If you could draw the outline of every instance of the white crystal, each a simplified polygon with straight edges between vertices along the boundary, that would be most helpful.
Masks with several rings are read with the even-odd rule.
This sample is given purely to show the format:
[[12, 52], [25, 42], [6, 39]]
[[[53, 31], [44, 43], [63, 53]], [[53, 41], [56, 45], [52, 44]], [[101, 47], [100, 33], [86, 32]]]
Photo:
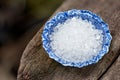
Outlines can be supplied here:
[[54, 28], [54, 32], [50, 35], [50, 40], [52, 40], [51, 44], [50, 42], [50, 46], [51, 46], [53, 50], [55, 55], [63, 59], [64, 60], [72, 62], [82, 62], [90, 60], [93, 57], [91, 56], [96, 56], [98, 54], [102, 47], [102, 43], [103, 37], [102, 30], [95, 29], [95, 26], [91, 24], [93, 23], [86, 21], [88, 20], [83, 20], [80, 18], [78, 18], [74, 17], [74, 18], [66, 20], [64, 23], [65, 24], [59, 24]]

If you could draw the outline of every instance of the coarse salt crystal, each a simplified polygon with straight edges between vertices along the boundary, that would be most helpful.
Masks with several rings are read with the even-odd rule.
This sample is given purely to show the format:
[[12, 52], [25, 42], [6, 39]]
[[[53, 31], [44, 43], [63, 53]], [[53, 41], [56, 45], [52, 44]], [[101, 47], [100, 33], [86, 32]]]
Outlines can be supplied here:
[[97, 56], [97, 55], [102, 48], [102, 44], [103, 38], [102, 30], [95, 29], [95, 27], [92, 23], [87, 21], [88, 20], [82, 20], [81, 18], [73, 17], [74, 18], [67, 19], [63, 24], [59, 24], [54, 28], [54, 32], [50, 35], [49, 34], [50, 40], [51, 40], [50, 45], [55, 55], [61, 58], [66, 61], [71, 62], [82, 62], [90, 60], [93, 56]]

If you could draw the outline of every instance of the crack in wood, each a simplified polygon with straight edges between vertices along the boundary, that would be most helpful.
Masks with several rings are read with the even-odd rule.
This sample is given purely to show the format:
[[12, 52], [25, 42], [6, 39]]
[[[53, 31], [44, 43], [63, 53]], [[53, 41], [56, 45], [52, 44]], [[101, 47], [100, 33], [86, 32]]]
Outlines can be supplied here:
[[98, 80], [102, 80], [101, 79], [104, 75], [104, 74], [108, 73], [107, 72], [116, 61], [120, 55], [119, 51], [120, 53], [120, 48], [117, 54], [119, 55], [116, 55], [111, 63], [108, 67], [107, 69], [106, 67], [106, 69], [101, 75], [98, 79]]

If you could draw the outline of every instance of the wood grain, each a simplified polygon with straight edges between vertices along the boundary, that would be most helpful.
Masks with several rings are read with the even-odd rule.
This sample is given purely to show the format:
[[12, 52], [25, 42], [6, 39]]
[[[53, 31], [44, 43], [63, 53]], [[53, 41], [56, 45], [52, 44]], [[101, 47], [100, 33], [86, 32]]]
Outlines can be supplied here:
[[120, 46], [120, 26], [119, 22], [120, 20], [120, 16], [118, 16], [120, 13], [120, 5], [119, 0], [91, 0], [66, 0], [56, 11], [53, 15], [54, 16], [57, 12], [72, 9], [86, 9], [91, 11], [101, 16], [105, 22], [107, 22], [109, 25], [110, 30], [113, 38], [112, 41], [110, 48], [109, 53], [104, 56], [98, 63], [85, 67], [81, 68], [65, 67], [53, 60], [49, 58], [42, 46], [41, 35], [42, 31], [44, 26], [43, 26], [29, 43], [26, 48], [22, 56], [20, 65], [17, 78], [19, 80], [96, 80], [101, 79], [103, 75], [104, 75], [114, 62], [117, 57], [119, 56]]
[[109, 69], [106, 73], [101, 79], [102, 80], [120, 80], [120, 55], [117, 60], [115, 62]]

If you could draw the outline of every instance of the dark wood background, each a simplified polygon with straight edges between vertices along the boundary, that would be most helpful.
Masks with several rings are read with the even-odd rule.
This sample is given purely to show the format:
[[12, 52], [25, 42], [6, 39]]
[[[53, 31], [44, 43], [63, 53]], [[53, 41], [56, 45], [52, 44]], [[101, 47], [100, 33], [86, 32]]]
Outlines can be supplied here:
[[109, 26], [111, 33], [113, 39], [112, 40], [109, 52], [97, 63], [86, 67], [80, 68], [69, 67], [65, 67], [53, 60], [49, 58], [42, 46], [41, 35], [42, 31], [44, 26], [41, 28], [29, 43], [26, 48], [22, 56], [18, 73], [17, 80], [120, 80], [120, 39], [120, 0], [66, 0], [56, 11], [53, 15], [53, 16], [58, 12], [67, 10], [72, 9], [84, 9], [89, 10], [97, 14], [102, 17], [105, 22], [109, 24]]

